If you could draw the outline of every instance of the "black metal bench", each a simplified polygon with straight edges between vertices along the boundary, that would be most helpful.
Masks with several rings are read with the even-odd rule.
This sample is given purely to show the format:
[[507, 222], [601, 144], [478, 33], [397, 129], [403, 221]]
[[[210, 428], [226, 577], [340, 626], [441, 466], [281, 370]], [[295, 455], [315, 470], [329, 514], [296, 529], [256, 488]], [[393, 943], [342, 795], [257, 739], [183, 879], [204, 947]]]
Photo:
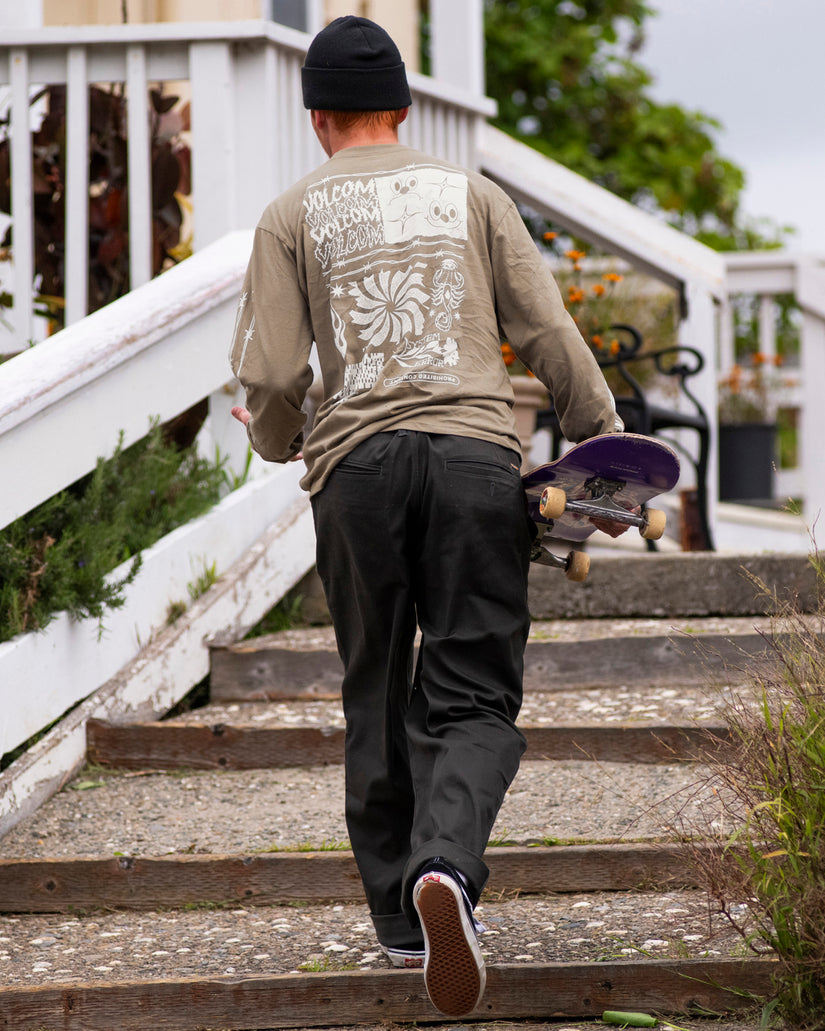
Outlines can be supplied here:
[[[678, 448], [694, 467], [696, 483], [695, 512], [697, 522], [694, 547], [698, 550], [714, 550], [708, 515], [707, 478], [710, 444], [710, 425], [705, 411], [686, 383], [704, 367], [704, 358], [697, 349], [681, 345], [671, 346], [658, 351], [642, 352], [642, 335], [632, 326], [621, 324], [609, 327], [617, 336], [618, 346], [609, 352], [597, 353], [597, 359], [604, 372], [614, 369], [622, 385], [621, 393], [614, 390], [617, 410], [624, 423], [627, 432], [658, 436], [662, 431], [687, 429], [696, 433], [696, 449], [692, 453], [670, 438], [667, 442]], [[654, 363], [657, 373], [677, 381], [679, 391], [692, 403], [693, 411], [681, 411], [650, 402], [641, 385], [627, 367], [645, 361]], [[553, 406], [537, 412], [536, 428], [548, 429], [552, 436], [552, 459], [558, 458], [563, 437]], [[629, 392], [624, 392], [625, 384]]]

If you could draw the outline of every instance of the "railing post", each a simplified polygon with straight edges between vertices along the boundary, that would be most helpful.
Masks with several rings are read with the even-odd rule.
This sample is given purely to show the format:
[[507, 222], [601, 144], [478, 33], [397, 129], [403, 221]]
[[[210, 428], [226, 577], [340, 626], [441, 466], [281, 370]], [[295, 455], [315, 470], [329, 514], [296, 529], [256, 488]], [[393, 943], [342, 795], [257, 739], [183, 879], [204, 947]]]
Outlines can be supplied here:
[[770, 359], [774, 359], [776, 355], [776, 308], [774, 297], [770, 294], [761, 294], [759, 300], [759, 352]]
[[679, 342], [697, 349], [706, 359], [704, 368], [691, 382], [692, 389], [707, 415], [710, 429], [711, 443], [707, 475], [707, 500], [708, 518], [712, 534], [716, 538], [716, 519], [718, 496], [718, 402], [716, 359], [717, 342], [720, 336], [719, 313], [712, 294], [695, 281], [686, 281], [684, 288], [687, 314], [680, 327]]
[[27, 50], [15, 48], [10, 55], [10, 75], [12, 95], [11, 190], [13, 229], [14, 299], [14, 322], [17, 336], [16, 347], [25, 349], [33, 337], [33, 313], [32, 309], [34, 268], [33, 179], [29, 97], [29, 64]]
[[134, 289], [152, 279], [152, 246], [151, 143], [148, 106], [146, 52], [143, 45], [128, 46], [127, 55], [127, 116], [128, 140], [129, 206], [130, 288]]
[[807, 387], [805, 400], [800, 419], [800, 465], [802, 469], [804, 489], [803, 512], [808, 528], [813, 532], [818, 531], [818, 541], [821, 548], [825, 539], [825, 463], [822, 449], [825, 438], [825, 407], [822, 403], [819, 393], [825, 381], [825, 320], [806, 311], [803, 316], [802, 337], [802, 361]]
[[432, 74], [435, 79], [457, 85], [478, 96], [483, 96], [485, 91], [483, 6], [482, 0], [430, 0]]
[[89, 101], [86, 51], [83, 46], [70, 47], [68, 54], [67, 75], [66, 192], [65, 257], [65, 324], [69, 325], [83, 318], [88, 313], [88, 225], [89, 203]]
[[825, 382], [825, 269], [808, 263], [800, 263], [797, 272], [797, 299], [803, 311], [801, 350], [801, 369], [804, 401], [800, 421], [800, 462], [803, 472], [804, 496], [803, 513], [808, 527], [821, 549], [825, 536], [825, 461], [821, 445], [825, 437], [825, 406], [821, 401], [822, 386]]
[[234, 55], [234, 110], [228, 130], [234, 133], [234, 181], [237, 185], [235, 214], [239, 228], [251, 228], [256, 224], [264, 208], [286, 186], [279, 181], [279, 152], [284, 146], [282, 135], [278, 130], [279, 64], [284, 59], [273, 46], [255, 44], [254, 48], [239, 48]]
[[719, 332], [719, 345], [714, 370], [718, 373], [726, 374], [736, 362], [735, 345], [735, 332], [733, 307], [729, 294], [727, 294], [720, 305]]
[[192, 162], [194, 226], [194, 246], [197, 251], [238, 226], [236, 212], [237, 184], [235, 174], [233, 118], [235, 113], [233, 100], [234, 82], [229, 42], [193, 42], [190, 51], [190, 68], [192, 99], [191, 119], [193, 148]]
[[324, 0], [306, 0], [306, 31], [311, 36], [316, 35], [324, 26]]

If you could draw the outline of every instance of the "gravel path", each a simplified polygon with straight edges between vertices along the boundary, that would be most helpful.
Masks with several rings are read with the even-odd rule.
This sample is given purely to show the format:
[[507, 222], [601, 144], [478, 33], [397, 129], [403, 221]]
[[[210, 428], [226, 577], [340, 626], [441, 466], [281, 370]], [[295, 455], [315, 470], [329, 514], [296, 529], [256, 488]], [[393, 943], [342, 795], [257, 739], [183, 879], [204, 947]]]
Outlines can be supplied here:
[[[247, 771], [188, 771], [175, 775], [156, 773], [136, 774], [89, 770], [43, 806], [33, 818], [13, 829], [0, 843], [0, 858], [88, 857], [98, 855], [161, 855], [178, 852], [223, 854], [248, 853], [299, 844], [343, 843], [348, 839], [343, 813], [343, 770], [339, 765], [301, 768]], [[695, 793], [703, 781], [703, 771], [692, 765], [653, 765], [575, 761], [524, 761], [506, 797], [491, 837], [522, 845], [557, 839], [605, 840], [671, 837], [675, 811], [685, 804], [692, 813], [702, 808]]]
[[[626, 686], [611, 689], [599, 688], [583, 688], [531, 693], [525, 696], [519, 718], [520, 725], [583, 725], [593, 723], [648, 721], [686, 724], [717, 720], [722, 693], [693, 685], [648, 687]], [[291, 701], [212, 704], [175, 717], [168, 722], [180, 724], [244, 724], [263, 727], [284, 727], [300, 725], [344, 727], [344, 718], [340, 699], [304, 701], [300, 707]]]
[[[0, 975], [4, 986], [79, 982], [123, 982], [131, 979], [279, 974], [309, 970], [384, 969], [388, 964], [376, 945], [367, 907], [361, 904], [192, 909], [184, 912], [101, 912], [78, 916], [0, 916]], [[675, 891], [667, 893], [595, 893], [499, 900], [485, 895], [476, 913], [488, 930], [479, 937], [487, 963], [614, 960], [626, 958], [718, 956], [740, 951], [740, 944], [718, 917], [711, 917], [700, 891]]]

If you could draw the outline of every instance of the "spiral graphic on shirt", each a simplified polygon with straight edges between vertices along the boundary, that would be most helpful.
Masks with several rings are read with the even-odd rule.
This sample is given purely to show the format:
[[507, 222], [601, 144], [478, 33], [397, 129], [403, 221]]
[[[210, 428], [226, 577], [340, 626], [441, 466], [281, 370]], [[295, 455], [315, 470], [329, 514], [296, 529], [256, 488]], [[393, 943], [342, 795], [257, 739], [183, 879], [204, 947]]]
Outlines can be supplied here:
[[347, 294], [356, 300], [356, 308], [350, 315], [352, 322], [365, 328], [358, 334], [360, 339], [366, 341], [369, 346], [380, 346], [387, 341], [398, 344], [405, 335], [421, 335], [424, 326], [425, 306], [429, 298], [424, 288], [422, 273], [415, 270], [425, 266], [418, 265], [393, 272], [386, 268], [377, 275], [367, 276], [362, 283], [353, 283]]

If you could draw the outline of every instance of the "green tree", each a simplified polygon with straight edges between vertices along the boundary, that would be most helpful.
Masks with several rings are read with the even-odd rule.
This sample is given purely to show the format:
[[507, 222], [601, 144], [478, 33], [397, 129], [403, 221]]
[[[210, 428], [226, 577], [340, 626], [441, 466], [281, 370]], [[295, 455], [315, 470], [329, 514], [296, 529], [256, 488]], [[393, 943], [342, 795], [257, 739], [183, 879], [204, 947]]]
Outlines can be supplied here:
[[762, 220], [748, 220], [740, 211], [740, 196], [746, 179], [741, 168], [718, 152], [713, 137], [721, 126], [712, 116], [671, 104], [658, 104], [647, 94], [653, 78], [636, 60], [644, 42], [644, 24], [655, 10], [643, 0], [485, 0], [485, 14], [487, 93], [499, 102], [498, 127], [578, 173], [647, 210], [662, 211], [672, 225], [719, 249], [744, 249], [778, 244], [787, 231]]

